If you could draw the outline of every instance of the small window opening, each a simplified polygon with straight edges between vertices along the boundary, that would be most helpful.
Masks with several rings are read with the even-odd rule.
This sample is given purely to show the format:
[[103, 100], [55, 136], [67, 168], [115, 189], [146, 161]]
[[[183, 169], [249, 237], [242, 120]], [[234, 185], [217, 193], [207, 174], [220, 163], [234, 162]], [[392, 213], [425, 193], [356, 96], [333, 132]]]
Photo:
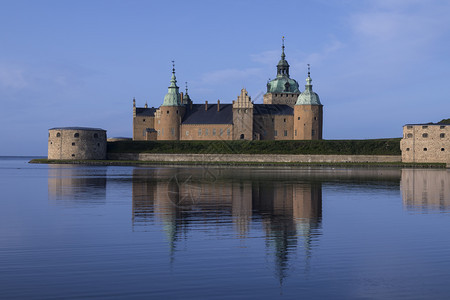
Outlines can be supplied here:
[[406, 148], [406, 151], [410, 151], [410, 148]]
[[241, 134], [240, 137], [241, 140], [244, 139], [244, 134]]
[[407, 136], [407, 138], [412, 138], [414, 136], [410, 133], [408, 133]]
[[75, 154], [70, 155], [73, 157], [75, 157]]
[[445, 148], [441, 148], [441, 151], [445, 151]]
[[427, 133], [423, 133], [422, 136], [423, 138], [427, 138], [428, 136], [428, 134]]
[[56, 135], [56, 137], [60, 137], [62, 135], [58, 132]]
[[73, 141], [72, 146], [75, 146], [75, 143]]
[[74, 136], [76, 138], [78, 138], [79, 137], [79, 133], [75, 133]]
[[445, 133], [441, 133], [440, 136], [440, 138], [444, 138], [445, 137]]
[[96, 132], [94, 135], [94, 138], [98, 138], [98, 134]]
[[427, 151], [427, 148], [423, 148], [423, 151]]

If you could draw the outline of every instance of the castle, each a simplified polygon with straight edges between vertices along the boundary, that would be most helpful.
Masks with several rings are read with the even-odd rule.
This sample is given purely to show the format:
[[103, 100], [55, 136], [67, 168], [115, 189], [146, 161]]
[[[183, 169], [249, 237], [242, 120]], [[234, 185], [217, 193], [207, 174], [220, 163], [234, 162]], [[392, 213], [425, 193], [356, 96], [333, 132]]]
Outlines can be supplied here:
[[323, 120], [323, 107], [317, 94], [313, 92], [309, 68], [304, 92], [300, 92], [298, 82], [289, 76], [289, 65], [285, 58], [285, 47], [283, 38], [281, 59], [277, 65], [277, 74], [276, 78], [267, 83], [267, 92], [263, 98], [263, 104], [254, 104], [246, 90], [242, 89], [239, 96], [231, 103], [214, 103], [194, 104], [189, 95], [187, 89], [185, 94], [179, 92], [175, 74], [175, 67], [173, 67], [170, 86], [162, 104], [159, 108], [149, 108], [147, 104], [143, 107], [136, 107], [136, 102], [133, 98], [133, 140], [293, 140], [322, 140]]

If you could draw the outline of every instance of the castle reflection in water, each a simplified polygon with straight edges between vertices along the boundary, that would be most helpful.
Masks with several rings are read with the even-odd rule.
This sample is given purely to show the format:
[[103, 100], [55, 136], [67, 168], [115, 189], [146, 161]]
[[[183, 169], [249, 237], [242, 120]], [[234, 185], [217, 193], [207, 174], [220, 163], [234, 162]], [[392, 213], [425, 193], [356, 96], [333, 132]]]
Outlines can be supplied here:
[[50, 166], [48, 184], [49, 198], [53, 201], [75, 201], [79, 203], [107, 203], [106, 185], [120, 185], [121, 190], [131, 190], [132, 212], [132, 223], [135, 230], [160, 223], [168, 239], [171, 260], [175, 257], [178, 241], [186, 239], [189, 231], [202, 226], [207, 230], [220, 226], [231, 225], [236, 238], [245, 239], [251, 235], [251, 227], [261, 223], [266, 241], [266, 246], [271, 254], [277, 276], [281, 283], [289, 267], [289, 259], [299, 248], [304, 256], [306, 269], [314, 249], [318, 245], [322, 231], [322, 187], [336, 188], [344, 190], [359, 186], [369, 191], [381, 188], [401, 189], [404, 207], [408, 210], [445, 211], [450, 210], [450, 172], [445, 170], [391, 169], [334, 169], [246, 168], [204, 168], [200, 167], [184, 168], [153, 168], [135, 167], [123, 168], [120, 175], [111, 174], [112, 167], [92, 167], [87, 169], [80, 166]]

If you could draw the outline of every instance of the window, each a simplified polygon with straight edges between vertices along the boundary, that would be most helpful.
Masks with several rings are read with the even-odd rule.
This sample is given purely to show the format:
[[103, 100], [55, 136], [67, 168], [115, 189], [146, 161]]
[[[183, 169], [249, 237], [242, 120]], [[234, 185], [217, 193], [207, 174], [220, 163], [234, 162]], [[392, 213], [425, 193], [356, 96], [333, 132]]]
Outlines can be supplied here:
[[441, 151], [445, 151], [445, 148], [441, 148]]
[[75, 143], [73, 141], [72, 146], [75, 146]]
[[315, 136], [315, 130], [312, 130], [311, 135], [314, 136]]
[[158, 136], [159, 136], [161, 132], [160, 131], [159, 129], [158, 131]]
[[216, 134], [216, 129], [213, 129], [213, 133], [212, 133], [214, 137]]
[[60, 137], [61, 136], [59, 132], [56, 134], [56, 137]]
[[298, 120], [300, 120], [300, 117], [298, 117]]
[[241, 134], [240, 137], [241, 140], [244, 139], [244, 134]]
[[79, 137], [79, 133], [75, 133], [74, 136], [76, 138], [78, 138]]
[[177, 109], [176, 114], [178, 114], [178, 110]]
[[274, 131], [274, 136], [277, 136], [277, 130]]
[[172, 136], [175, 136], [175, 132], [174, 128], [171, 128], [171, 132]]
[[75, 157], [75, 154], [70, 155], [73, 157]]
[[410, 151], [410, 148], [406, 148], [406, 151]]
[[422, 126], [422, 129], [427, 129], [429, 127], [427, 126]]
[[167, 114], [169, 114], [169, 111], [167, 109]]
[[222, 136], [223, 134], [223, 129], [220, 129], [220, 134], [218, 135]]
[[407, 138], [412, 138], [414, 136], [410, 133], [408, 133], [407, 136]]
[[295, 136], [297, 136], [297, 130], [295, 130]]
[[427, 133], [423, 133], [422, 136], [423, 138], [427, 138], [428, 136], [428, 134]]
[[186, 136], [189, 136], [189, 131], [186, 131]]
[[284, 136], [287, 136], [288, 131], [286, 130], [284, 130]]
[[94, 138], [98, 138], [98, 134], [96, 133], [94, 133]]
[[205, 129], [205, 136], [208, 136], [209, 132], [209, 130], [207, 129]]
[[284, 118], [284, 122], [286, 122], [286, 118]]
[[164, 128], [162, 128], [161, 131], [161, 135], [164, 136]]
[[407, 126], [407, 129], [412, 129], [413, 127], [414, 126], [409, 126], [411, 125]]
[[147, 121], [145, 120], [147, 119], [143, 119], [143, 122]]
[[317, 120], [317, 117], [314, 117], [314, 120]]
[[445, 125], [441, 125], [440, 128], [441, 129], [445, 129]]
[[427, 151], [427, 148], [423, 148], [423, 151]]
[[100, 147], [100, 143], [97, 143], [97, 146]]
[[230, 129], [228, 127], [227, 132], [227, 136], [230, 136]]
[[445, 137], [445, 133], [440, 133], [440, 138], [444, 138]]
[[[143, 133], [142, 131], [144, 137], [145, 135], [146, 137], [146, 129], [143, 129]], [[158, 130], [158, 134], [159, 136], [159, 132]]]
[[201, 136], [202, 134], [202, 129], [198, 129], [198, 136]]

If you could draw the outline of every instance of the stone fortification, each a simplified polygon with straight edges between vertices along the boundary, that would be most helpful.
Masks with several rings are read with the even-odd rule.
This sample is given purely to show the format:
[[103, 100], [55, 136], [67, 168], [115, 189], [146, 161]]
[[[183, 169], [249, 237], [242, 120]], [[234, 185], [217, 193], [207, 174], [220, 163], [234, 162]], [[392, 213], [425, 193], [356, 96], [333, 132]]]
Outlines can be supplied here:
[[55, 128], [49, 129], [48, 146], [48, 159], [79, 160], [93, 159], [97, 160], [102, 159], [106, 159], [107, 142], [106, 131], [102, 129], [98, 128], [74, 127], [62, 127], [60, 128]]

